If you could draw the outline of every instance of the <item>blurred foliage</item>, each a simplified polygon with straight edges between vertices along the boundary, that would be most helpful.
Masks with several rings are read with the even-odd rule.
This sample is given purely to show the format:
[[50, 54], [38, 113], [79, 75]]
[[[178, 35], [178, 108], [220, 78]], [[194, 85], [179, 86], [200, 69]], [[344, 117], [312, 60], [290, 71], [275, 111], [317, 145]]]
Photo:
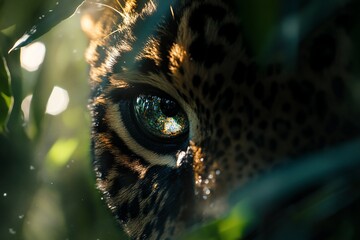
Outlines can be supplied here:
[[9, 71], [7, 67], [6, 59], [2, 57], [1, 61], [0, 72], [0, 90], [1, 88], [0, 97], [0, 114], [1, 112], [0, 116], [0, 133], [4, 132], [7, 123], [7, 119], [10, 112], [10, 110], [12, 106], [12, 100], [10, 86], [10, 78]]
[[282, 166], [270, 173], [265, 174], [232, 194], [229, 201], [229, 206], [234, 206], [230, 213], [186, 235], [182, 238], [188, 240], [197, 239], [220, 239], [224, 240], [239, 239], [273, 239], [280, 240], [297, 239], [301, 240], [318, 239], [336, 239], [341, 240], [360, 239], [360, 189], [360, 138], [339, 147], [303, 157], [294, 162]]
[[[124, 235], [110, 213], [105, 207], [100, 195], [95, 189], [94, 177], [91, 167], [89, 145], [90, 119], [86, 108], [89, 91], [87, 69], [84, 57], [87, 41], [80, 27], [80, 14], [76, 14], [65, 21], [60, 21], [73, 13], [80, 1], [66, 0], [62, 1], [26, 0], [0, 0], [0, 158], [1, 162], [0, 175], [0, 212], [2, 217], [0, 221], [0, 239], [26, 239], [30, 240], [69, 239], [125, 239]], [[45, 60], [37, 71], [29, 72], [20, 66], [20, 50], [15, 50], [8, 54], [8, 52], [22, 35], [32, 29], [36, 24], [38, 35], [32, 35], [30, 40], [44, 43], [46, 48]], [[70, 100], [67, 109], [58, 115], [45, 114], [49, 97], [55, 85], [67, 91]], [[32, 94], [29, 117], [26, 117], [21, 108], [22, 100]]]
[[[81, 1], [77, 0], [48, 1], [42, 0], [1, 0], [0, 5], [0, 161], [0, 211], [2, 216], [0, 224], [0, 239], [126, 239], [101, 199], [100, 195], [94, 188], [94, 178], [90, 162], [89, 140], [90, 120], [86, 107], [89, 90], [87, 82], [87, 68], [83, 57], [87, 41], [80, 28], [80, 15], [76, 14], [65, 21], [61, 21], [72, 14]], [[360, 145], [359, 140], [339, 148], [306, 158], [299, 164], [294, 164], [262, 177], [234, 193], [230, 201], [231, 211], [220, 218], [185, 235], [184, 239], [270, 239], [360, 239], [359, 173]], [[279, 60], [284, 64], [294, 65], [299, 41], [320, 22], [348, 1], [328, 0], [325, 7], [322, 0], [292, 0], [255, 0], [251, 1], [234, 1], [234, 6], [243, 20], [247, 40], [259, 61], [265, 64], [269, 61]], [[38, 71], [30, 72], [20, 66], [20, 50], [8, 52], [13, 46], [20, 47], [33, 41], [45, 43], [46, 49], [45, 59]], [[45, 113], [48, 101], [55, 85], [68, 91], [70, 102], [65, 111], [55, 116]], [[283, 31], [287, 23], [292, 27], [301, 26], [296, 37], [290, 38]], [[28, 117], [21, 109], [22, 101], [31, 94], [32, 98]], [[353, 30], [354, 42], [360, 42], [360, 27]], [[355, 100], [360, 101], [360, 83], [354, 89]], [[354, 71], [358, 74], [360, 61], [356, 57]], [[358, 45], [355, 49], [355, 56], [360, 56]]]

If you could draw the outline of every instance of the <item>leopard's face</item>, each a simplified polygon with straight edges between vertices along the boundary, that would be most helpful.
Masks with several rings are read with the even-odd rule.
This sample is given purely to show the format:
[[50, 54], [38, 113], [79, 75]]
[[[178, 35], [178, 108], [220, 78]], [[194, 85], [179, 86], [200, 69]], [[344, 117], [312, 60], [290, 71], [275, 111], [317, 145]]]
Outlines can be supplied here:
[[329, 25], [313, 33], [309, 40], [304, 42], [299, 52], [298, 66], [293, 72], [286, 72], [276, 65], [269, 65], [266, 69], [260, 68], [248, 51], [242, 31], [242, 23], [230, 10], [226, 4], [219, 0], [189, 1], [110, 1], [100, 4], [101, 15], [89, 33], [91, 41], [87, 56], [91, 68], [90, 73], [92, 90], [91, 109], [93, 122], [92, 131], [92, 148], [98, 188], [104, 193], [109, 206], [131, 237], [141, 239], [160, 239], [173, 236], [195, 223], [219, 215], [227, 209], [226, 198], [229, 192], [283, 159], [333, 144], [356, 135], [355, 127], [351, 120], [351, 110], [347, 106], [347, 82], [352, 77], [347, 73], [348, 57], [344, 52], [349, 52], [351, 45], [344, 31], [336, 25]]

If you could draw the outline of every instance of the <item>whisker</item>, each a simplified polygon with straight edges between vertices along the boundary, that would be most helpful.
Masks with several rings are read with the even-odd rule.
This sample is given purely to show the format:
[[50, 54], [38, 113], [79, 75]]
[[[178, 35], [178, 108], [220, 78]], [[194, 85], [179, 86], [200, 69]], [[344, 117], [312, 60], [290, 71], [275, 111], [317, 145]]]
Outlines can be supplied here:
[[[124, 11], [124, 9], [125, 7], [121, 4], [119, 0], [116, 0], [117, 3], [120, 8]], [[126, 4], [125, 1], [124, 4]]]
[[107, 38], [111, 36], [111, 35], [115, 34], [115, 33], [120, 31], [120, 29], [117, 29], [111, 32], [107, 35], [104, 37]]
[[[105, 7], [110, 9], [114, 11], [120, 15], [120, 16], [124, 18], [125, 16], [124, 14], [117, 9], [113, 7], [103, 3], [93, 2], [88, 2], [90, 3]], [[120, 5], [119, 5], [122, 9], [124, 8]], [[119, 2], [117, 1], [119, 4], [120, 4]]]

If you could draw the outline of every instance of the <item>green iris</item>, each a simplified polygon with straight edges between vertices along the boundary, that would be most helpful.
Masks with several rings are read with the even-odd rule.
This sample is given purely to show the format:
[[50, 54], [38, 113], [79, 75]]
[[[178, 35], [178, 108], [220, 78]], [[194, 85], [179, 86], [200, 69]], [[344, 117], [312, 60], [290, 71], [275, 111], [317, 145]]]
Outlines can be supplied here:
[[156, 96], [157, 95], [139, 95], [136, 99], [134, 105], [135, 115], [139, 124], [145, 128], [148, 132], [158, 137], [163, 138], [169, 138], [176, 137], [184, 133], [188, 132], [189, 125], [187, 117], [184, 111], [180, 107], [177, 102], [169, 98]]

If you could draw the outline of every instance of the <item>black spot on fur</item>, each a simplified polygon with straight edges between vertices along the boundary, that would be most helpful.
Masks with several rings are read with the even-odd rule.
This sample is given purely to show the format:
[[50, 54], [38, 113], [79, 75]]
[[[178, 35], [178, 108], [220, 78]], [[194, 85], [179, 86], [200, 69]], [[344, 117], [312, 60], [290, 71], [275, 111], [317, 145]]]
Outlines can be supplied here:
[[143, 181], [140, 187], [141, 194], [141, 198], [144, 199], [148, 198], [152, 192], [151, 184], [145, 184]]
[[316, 112], [321, 119], [325, 117], [326, 113], [327, 113], [328, 107], [326, 100], [326, 96], [324, 91], [320, 91], [316, 93], [315, 102]]
[[217, 73], [214, 77], [214, 81], [219, 89], [219, 91], [224, 82], [224, 78], [223, 74], [219, 73]]
[[105, 120], [105, 113], [106, 113], [104, 105], [101, 104], [97, 104], [93, 109], [93, 114], [94, 114], [93, 118], [95, 121], [92, 126], [93, 130], [94, 131], [98, 133], [102, 133], [107, 131], [108, 130], [108, 126]]
[[215, 85], [215, 84], [211, 86], [209, 90], [209, 96], [210, 100], [214, 100], [214, 98], [218, 95], [219, 91], [218, 87]]
[[311, 47], [310, 48], [310, 55], [308, 61], [310, 65], [311, 68], [315, 71], [322, 71], [331, 66], [335, 59], [337, 47], [335, 37], [329, 34], [323, 34], [314, 39], [314, 40]]
[[270, 110], [272, 107], [277, 97], [279, 87], [277, 82], [273, 81], [271, 84], [270, 88], [270, 92], [267, 97], [263, 99], [263, 103], [262, 101], [263, 106]]
[[209, 50], [211, 50], [208, 55], [205, 61], [205, 67], [210, 67], [214, 64], [217, 63], [221, 63], [223, 60], [225, 56], [225, 52], [224, 51], [223, 46], [216, 44], [210, 44], [209, 46]]
[[96, 50], [95, 50], [97, 54], [98, 55], [93, 67], [97, 68], [101, 66], [101, 65], [104, 61], [104, 58], [105, 60], [107, 56], [107, 52], [105, 48], [105, 47], [97, 45]]
[[[221, 114], [219, 113], [218, 112], [215, 116], [215, 122], [218, 123], [220, 122], [221, 118]], [[220, 129], [220, 128], [219, 127], [219, 129]]]
[[231, 141], [230, 140], [228, 137], [225, 137], [222, 142], [223, 142], [223, 145], [227, 147], [229, 146]]
[[235, 158], [238, 163], [240, 164], [239, 167], [241, 168], [248, 164], [249, 163], [249, 159], [245, 156], [243, 152], [238, 152], [240, 153], [237, 153]]
[[254, 138], [254, 142], [257, 147], [262, 148], [265, 146], [265, 138], [263, 134], [260, 134]]
[[281, 119], [275, 119], [273, 122], [272, 126], [275, 132], [282, 138], [286, 139], [288, 136], [291, 129], [291, 123], [285, 120]]
[[244, 97], [243, 101], [244, 109], [249, 124], [253, 124], [254, 120], [254, 107], [251, 101], [248, 97]]
[[272, 137], [269, 141], [269, 150], [274, 151], [277, 149], [277, 141], [273, 138]]
[[226, 11], [225, 9], [219, 6], [217, 6], [209, 4], [203, 4], [192, 12], [191, 16], [189, 18], [189, 23], [188, 23], [191, 30], [197, 33], [200, 32], [200, 33], [204, 32], [204, 27], [207, 19], [211, 19], [215, 21], [220, 22], [225, 17]]
[[149, 214], [152, 209], [153, 206], [151, 204], [147, 202], [142, 208], [142, 214], [146, 216], [147, 215]]
[[160, 71], [159, 67], [156, 64], [154, 59], [146, 58], [144, 58], [142, 59], [136, 63], [137, 67], [138, 70], [142, 73], [147, 73], [151, 72], [156, 73]]
[[210, 114], [211, 116], [210, 112], [211, 111], [207, 108], [205, 112], [206, 118], [206, 119], [210, 119]]
[[135, 197], [131, 202], [130, 200], [129, 207], [129, 214], [130, 218], [135, 218], [139, 216], [140, 212], [140, 206], [138, 197]]
[[261, 130], [265, 130], [267, 128], [268, 124], [268, 122], [264, 120], [263, 120], [259, 122], [258, 125], [258, 126]]
[[235, 118], [233, 119], [229, 122], [230, 133], [231, 135], [234, 139], [239, 139], [241, 135], [241, 129], [242, 123], [241, 119], [237, 118]]
[[192, 99], [194, 99], [194, 93], [192, 89], [190, 89], [189, 92], [189, 97]]
[[110, 196], [115, 196], [118, 192], [120, 190], [125, 187], [127, 187], [135, 183], [138, 179], [138, 174], [131, 169], [124, 166], [120, 166], [122, 167], [117, 167], [116, 170], [118, 174], [117, 178], [114, 180], [108, 192]]
[[236, 40], [239, 34], [239, 30], [237, 26], [233, 23], [227, 23], [220, 27], [218, 34], [219, 36], [223, 37], [231, 44], [233, 44]]
[[296, 123], [300, 125], [304, 124], [307, 118], [307, 116], [305, 112], [301, 110], [296, 114]]
[[307, 126], [303, 129], [302, 133], [304, 137], [309, 138], [313, 136], [314, 135], [314, 131], [312, 127], [311, 126]]
[[[114, 64], [112, 65], [111, 72], [115, 73], [119, 73], [123, 71], [123, 67], [126, 66], [126, 63], [124, 63], [124, 56], [122, 55], [118, 56], [117, 56], [114, 61]], [[104, 60], [105, 59], [101, 60], [104, 61]]]
[[200, 86], [201, 80], [200, 76], [198, 75], [194, 75], [192, 81], [194, 87], [197, 88]]
[[257, 65], [253, 62], [254, 63], [251, 63], [247, 70], [246, 78], [246, 82], [248, 86], [252, 86], [256, 81], [257, 69], [258, 69]]
[[223, 130], [220, 128], [218, 128], [216, 132], [216, 137], [218, 138], [222, 138], [223, 134]]
[[219, 100], [216, 105], [215, 108], [220, 108], [226, 111], [230, 109], [234, 100], [234, 93], [231, 87], [227, 87], [221, 95]]
[[264, 97], [264, 91], [265, 91], [263, 83], [260, 81], [258, 81], [255, 86], [254, 89], [254, 96], [259, 100], [263, 99]]
[[129, 221], [128, 210], [129, 209], [128, 202], [125, 201], [124, 203], [121, 203], [119, 207], [115, 213], [117, 218], [123, 223], [127, 223]]
[[207, 96], [209, 93], [209, 83], [206, 81], [205, 81], [202, 88], [202, 93], [203, 97], [207, 97]]
[[249, 141], [253, 140], [254, 136], [254, 133], [252, 131], [248, 131], [250, 132], [247, 132], [246, 137], [247, 140]]
[[300, 143], [300, 140], [298, 136], [295, 136], [292, 141], [292, 145], [295, 147], [298, 147]]
[[284, 103], [282, 106], [282, 111], [285, 113], [289, 113], [291, 110], [291, 105], [288, 103]]
[[153, 206], [148, 202], [142, 207], [141, 212], [144, 216], [148, 215], [152, 209]]
[[223, 158], [225, 154], [225, 152], [221, 150], [218, 150], [215, 155], [215, 158]]
[[221, 45], [212, 43], [206, 43], [206, 42], [203, 36], [199, 36], [192, 42], [189, 48], [189, 52], [192, 59], [197, 62], [200, 62], [204, 63], [205, 67], [211, 67], [213, 64], [222, 62], [225, 56], [225, 53], [223, 48]]
[[139, 1], [138, 2], [137, 0], [136, 5], [134, 10], [138, 13], [142, 13], [141, 12], [146, 5], [147, 1], [141, 0]]
[[95, 167], [98, 172], [98, 176], [103, 180], [107, 178], [109, 171], [110, 170], [111, 170], [115, 163], [113, 154], [111, 154], [111, 152], [107, 150], [106, 150], [101, 153], [101, 154], [97, 156], [97, 160], [94, 163]]
[[291, 80], [288, 82], [288, 86], [295, 101], [299, 102], [298, 103], [306, 105], [310, 103], [314, 94], [315, 90], [313, 84], [308, 81], [303, 81]]
[[331, 114], [325, 124], [325, 130], [330, 133], [331, 133], [337, 130], [339, 126], [340, 123], [339, 118], [338, 116], [333, 114], [332, 116]]
[[254, 148], [252, 147], [251, 146], [248, 150], [248, 154], [250, 155], [254, 155], [256, 152]]
[[246, 73], [247, 69], [247, 66], [242, 61], [238, 61], [235, 67], [235, 69], [232, 75], [232, 79], [234, 83], [239, 84], [243, 83], [245, 80]]
[[332, 88], [335, 95], [339, 100], [343, 99], [345, 90], [345, 85], [344, 87], [343, 79], [339, 77], [335, 77], [332, 81]]
[[266, 71], [266, 75], [268, 76], [279, 75], [281, 72], [281, 65], [279, 64], [271, 64], [267, 66]]

